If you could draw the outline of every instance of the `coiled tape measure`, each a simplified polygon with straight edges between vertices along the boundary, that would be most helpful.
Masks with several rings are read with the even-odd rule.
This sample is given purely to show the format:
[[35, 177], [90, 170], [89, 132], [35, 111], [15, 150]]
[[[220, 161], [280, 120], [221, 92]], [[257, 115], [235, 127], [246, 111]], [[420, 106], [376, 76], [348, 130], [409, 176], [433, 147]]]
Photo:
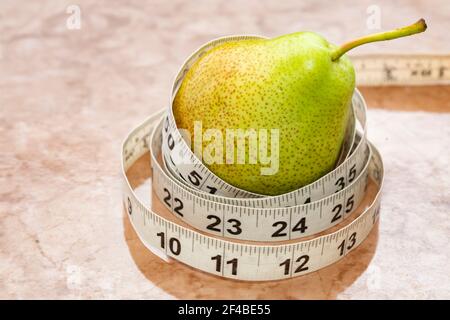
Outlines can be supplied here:
[[[378, 219], [384, 170], [380, 153], [366, 138], [366, 104], [359, 91], [355, 90], [352, 100], [352, 112], [340, 160], [334, 170], [311, 184], [289, 193], [277, 196], [264, 196], [242, 190], [227, 183], [210, 171], [192, 152], [177, 129], [171, 107], [158, 111], [129, 133], [123, 144], [122, 156], [123, 180], [123, 201], [133, 226], [143, 244], [149, 248], [160, 248], [168, 256], [197, 269], [219, 276], [235, 279], [257, 281], [284, 279], [306, 274], [327, 266], [341, 259], [360, 244], [368, 235]], [[366, 77], [369, 84], [387, 83], [449, 83], [450, 57], [415, 57], [401, 56], [396, 59], [392, 56], [389, 61], [396, 64], [386, 71], [386, 64], [380, 67], [379, 58], [371, 57], [356, 59], [355, 65], [359, 74]], [[126, 172], [139, 158], [150, 151], [152, 171], [152, 189], [164, 206], [177, 217], [193, 228], [188, 228], [164, 218], [144, 205], [137, 197], [128, 180]], [[173, 99], [186, 73], [195, 61], [214, 46], [227, 41], [239, 41], [258, 37], [252, 36], [236, 36], [217, 39], [208, 43], [191, 55], [183, 65], [175, 80], [172, 92]], [[370, 178], [376, 186], [376, 194], [369, 205], [356, 217], [351, 217], [364, 198]], [[344, 221], [349, 223], [333, 232], [316, 236]]]

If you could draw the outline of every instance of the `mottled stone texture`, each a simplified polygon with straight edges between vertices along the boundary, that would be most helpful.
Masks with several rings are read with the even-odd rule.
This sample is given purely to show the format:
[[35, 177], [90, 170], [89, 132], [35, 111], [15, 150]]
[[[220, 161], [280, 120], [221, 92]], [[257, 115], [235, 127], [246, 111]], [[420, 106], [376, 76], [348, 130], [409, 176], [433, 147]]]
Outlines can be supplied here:
[[[11, 1], [0, 1], [0, 298], [371, 298], [450, 298], [449, 271], [449, 162], [449, 87], [413, 88], [367, 88], [363, 90], [370, 106], [386, 109], [422, 111], [423, 113], [373, 110], [369, 112], [369, 133], [381, 150], [386, 163], [387, 177], [379, 229], [374, 231], [367, 242], [340, 262], [314, 274], [286, 281], [254, 284], [221, 279], [198, 272], [176, 262], [166, 263], [145, 249], [133, 231], [122, 209], [120, 175], [120, 144], [127, 132], [152, 112], [168, 104], [171, 82], [183, 60], [199, 45], [218, 36], [243, 33], [273, 36], [305, 29], [317, 31], [335, 43], [369, 32], [366, 26], [366, 9], [374, 1], [357, 1], [354, 5], [333, 1], [132, 1]], [[375, 44], [362, 48], [357, 52], [450, 52], [448, 27], [450, 2], [443, 1], [375, 1], [381, 8], [382, 27], [386, 29], [409, 23], [420, 17], [427, 18], [429, 30], [419, 38], [399, 40], [390, 44]], [[68, 30], [66, 7], [74, 2], [81, 6], [81, 30]], [[148, 175], [148, 163], [144, 159], [132, 171], [136, 184]]]

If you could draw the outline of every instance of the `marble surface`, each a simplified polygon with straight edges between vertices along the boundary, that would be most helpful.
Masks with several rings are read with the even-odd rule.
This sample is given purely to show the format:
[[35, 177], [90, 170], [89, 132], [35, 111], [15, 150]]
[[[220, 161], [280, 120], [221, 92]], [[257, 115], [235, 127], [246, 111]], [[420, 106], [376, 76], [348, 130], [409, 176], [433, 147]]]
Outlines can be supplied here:
[[[0, 299], [58, 298], [139, 298], [150, 299], [207, 298], [309, 299], [450, 298], [450, 182], [449, 161], [450, 87], [361, 88], [369, 103], [369, 134], [383, 154], [387, 176], [379, 227], [373, 231], [367, 241], [343, 260], [318, 272], [291, 280], [263, 283], [249, 283], [225, 280], [196, 271], [176, 262], [166, 262], [145, 249], [130, 226], [121, 204], [120, 155], [121, 143], [127, 132], [152, 112], [167, 104], [171, 82], [180, 64], [199, 45], [218, 36], [241, 33], [253, 33], [271, 36], [303, 29], [315, 30], [337, 43], [368, 32], [366, 25], [366, 9], [373, 1], [357, 1], [353, 5], [323, 1], [146, 1], [74, 1], [81, 8], [81, 29], [67, 29], [67, 8], [73, 1], [3, 1], [0, 7]], [[449, 1], [399, 1], [394, 4], [384, 0], [376, 2], [381, 7], [382, 28], [391, 28], [425, 16], [430, 28], [420, 40], [403, 39], [389, 44], [374, 44], [357, 52], [450, 52], [450, 33], [443, 31], [448, 29], [450, 6]], [[143, 158], [129, 173], [137, 185], [149, 174], [147, 163]]]

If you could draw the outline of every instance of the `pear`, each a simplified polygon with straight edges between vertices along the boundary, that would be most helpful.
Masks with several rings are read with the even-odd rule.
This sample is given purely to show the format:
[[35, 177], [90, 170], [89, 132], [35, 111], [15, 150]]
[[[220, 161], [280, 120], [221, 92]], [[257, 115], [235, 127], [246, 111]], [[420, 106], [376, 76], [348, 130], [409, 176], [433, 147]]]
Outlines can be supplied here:
[[[215, 47], [198, 59], [185, 76], [173, 101], [172, 107], [178, 129], [187, 129], [194, 141], [195, 122], [200, 123], [202, 132], [213, 129], [221, 133], [223, 150], [227, 150], [227, 130], [238, 129], [248, 132], [279, 132], [277, 136], [260, 140], [269, 144], [267, 153], [277, 164], [270, 164], [274, 170], [267, 174], [261, 169], [269, 165], [259, 160], [259, 154], [250, 152], [250, 142], [246, 140], [245, 163], [237, 163], [238, 143], [232, 144], [234, 161], [228, 161], [226, 151], [215, 155], [224, 160], [204, 164], [213, 172], [228, 183], [245, 190], [264, 195], [279, 195], [307, 185], [329, 172], [335, 167], [343, 142], [351, 106], [351, 100], [355, 86], [355, 73], [350, 59], [344, 55], [348, 50], [365, 43], [397, 38], [421, 32], [426, 29], [426, 22], [422, 19], [412, 25], [391, 31], [366, 36], [347, 43], [340, 47], [331, 44], [320, 35], [309, 32], [300, 32], [269, 39], [251, 39], [226, 42]], [[203, 149], [207, 148], [211, 140], [202, 141]]]

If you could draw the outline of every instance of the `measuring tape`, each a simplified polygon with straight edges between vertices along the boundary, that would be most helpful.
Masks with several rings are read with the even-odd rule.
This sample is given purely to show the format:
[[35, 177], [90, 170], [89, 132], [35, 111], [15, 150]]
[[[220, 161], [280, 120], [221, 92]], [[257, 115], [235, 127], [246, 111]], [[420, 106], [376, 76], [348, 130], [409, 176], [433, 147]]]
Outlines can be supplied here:
[[[378, 220], [383, 179], [383, 165], [379, 152], [366, 138], [366, 105], [360, 93], [356, 89], [352, 101], [352, 111], [339, 163], [334, 170], [311, 184], [289, 193], [278, 196], [266, 196], [242, 190], [223, 181], [207, 168], [191, 151], [177, 128], [171, 107], [156, 112], [130, 133], [123, 143], [122, 162], [124, 183], [123, 200], [131, 222], [141, 241], [149, 248], [160, 248], [166, 255], [197, 269], [216, 275], [228, 278], [257, 281], [284, 279], [310, 273], [338, 261], [359, 245], [367, 236]], [[187, 224], [170, 221], [148, 208], [138, 199], [125, 173], [143, 154], [150, 152], [152, 171], [152, 189], [160, 201], [173, 215]], [[186, 73], [196, 60], [213, 47], [227, 41], [242, 41], [259, 37], [253, 36], [237, 36], [218, 39], [206, 44], [191, 55], [183, 65], [174, 82], [172, 93], [173, 100]], [[376, 186], [376, 195], [357, 217], [355, 212], [365, 196], [370, 179]], [[337, 230], [316, 236], [341, 223]]]
[[435, 84], [446, 85], [450, 84], [450, 55], [409, 55], [387, 54], [381, 55], [370, 55], [350, 56], [355, 69], [356, 77], [356, 81], [357, 85], [376, 86], [409, 85], [430, 85]]

